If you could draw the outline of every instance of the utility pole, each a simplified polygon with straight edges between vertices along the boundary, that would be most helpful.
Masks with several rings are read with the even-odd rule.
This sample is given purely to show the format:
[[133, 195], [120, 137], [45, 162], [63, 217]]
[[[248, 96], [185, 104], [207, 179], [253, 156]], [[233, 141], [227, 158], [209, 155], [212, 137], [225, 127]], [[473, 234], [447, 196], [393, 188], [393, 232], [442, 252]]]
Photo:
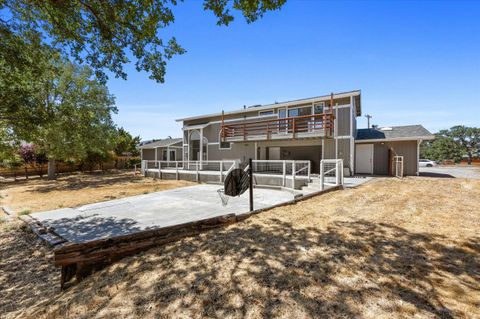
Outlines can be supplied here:
[[365, 116], [367, 119], [367, 128], [370, 128], [370, 119], [374, 116], [372, 116], [368, 114], [365, 115]]

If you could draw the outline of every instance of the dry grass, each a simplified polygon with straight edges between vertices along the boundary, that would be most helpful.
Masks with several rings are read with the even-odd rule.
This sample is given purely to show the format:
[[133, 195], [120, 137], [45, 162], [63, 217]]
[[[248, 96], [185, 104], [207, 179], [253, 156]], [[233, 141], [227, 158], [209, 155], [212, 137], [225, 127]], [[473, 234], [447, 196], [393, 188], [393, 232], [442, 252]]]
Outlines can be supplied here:
[[[480, 180], [408, 178], [401, 181], [394, 179], [378, 179], [358, 188], [332, 193], [292, 205], [271, 210], [229, 227], [204, 233], [195, 238], [188, 238], [123, 260], [99, 272], [63, 293], [48, 288], [33, 302], [42, 286], [36, 287], [35, 279], [43, 276], [54, 283], [59, 283], [49, 272], [35, 271], [28, 254], [32, 248], [22, 247], [27, 251], [18, 253], [26, 273], [20, 272], [20, 281], [4, 282], [13, 274], [1, 264], [0, 290], [13, 285], [21, 290], [16, 297], [14, 290], [0, 306], [0, 313], [7, 317], [36, 318], [268, 318], [311, 318], [315, 317], [350, 318], [480, 318], [480, 186]], [[26, 235], [14, 234], [21, 239], [13, 240], [7, 235], [2, 236], [1, 253], [12, 259], [14, 254], [5, 245], [15, 246]], [[41, 260], [48, 254], [39, 248]], [[31, 295], [26, 302], [27, 295], [20, 292], [31, 290]]]
[[42, 179], [34, 179], [25, 181], [9, 182], [0, 183], [0, 205], [8, 206], [18, 213], [23, 212], [34, 212], [50, 210], [65, 207], [74, 207], [90, 203], [114, 199], [146, 193], [176, 188], [185, 186], [194, 185], [194, 183], [183, 181], [161, 180], [156, 180], [149, 178], [144, 178], [140, 175], [134, 176], [132, 172], [121, 171], [121, 172], [89, 174], [76, 174], [63, 176], [54, 181]]

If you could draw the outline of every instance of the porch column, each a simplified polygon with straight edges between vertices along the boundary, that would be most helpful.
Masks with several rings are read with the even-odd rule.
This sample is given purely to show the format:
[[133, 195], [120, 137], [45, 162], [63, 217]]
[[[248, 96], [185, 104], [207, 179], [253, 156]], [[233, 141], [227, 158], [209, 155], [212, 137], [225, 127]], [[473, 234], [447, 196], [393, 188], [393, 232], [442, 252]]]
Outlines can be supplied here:
[[203, 167], [202, 168], [203, 165], [203, 128], [201, 128], [200, 131], [200, 163], [202, 169]]
[[156, 147], [155, 149], [154, 147], [155, 157], [155, 167], [159, 166], [158, 165], [158, 161], [157, 163], [158, 160], [157, 157], [158, 147]]
[[167, 160], [169, 163], [170, 159], [170, 148], [171, 147], [167, 146]]

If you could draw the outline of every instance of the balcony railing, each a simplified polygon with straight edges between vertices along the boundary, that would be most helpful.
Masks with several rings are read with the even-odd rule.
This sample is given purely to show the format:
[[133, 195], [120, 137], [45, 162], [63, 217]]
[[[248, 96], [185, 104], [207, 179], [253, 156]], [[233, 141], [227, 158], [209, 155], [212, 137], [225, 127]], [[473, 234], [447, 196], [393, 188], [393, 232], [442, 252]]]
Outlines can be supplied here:
[[317, 114], [285, 118], [253, 121], [238, 122], [231, 124], [223, 124], [221, 134], [222, 140], [227, 141], [267, 140], [272, 139], [312, 137], [325, 136], [331, 136], [333, 132], [334, 114], [328, 113]]

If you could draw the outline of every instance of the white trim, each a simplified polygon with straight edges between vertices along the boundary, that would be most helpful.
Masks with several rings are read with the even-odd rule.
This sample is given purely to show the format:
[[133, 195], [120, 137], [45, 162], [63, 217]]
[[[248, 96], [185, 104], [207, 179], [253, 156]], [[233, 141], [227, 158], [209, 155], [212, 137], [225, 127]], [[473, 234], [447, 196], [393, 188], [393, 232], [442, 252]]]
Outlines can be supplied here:
[[416, 171], [416, 175], [419, 176], [419, 165], [420, 153], [419, 155], [420, 151], [420, 145], [422, 141], [422, 139], [418, 139], [420, 140], [417, 140], [417, 158], [416, 169], [417, 167]]
[[[256, 108], [257, 111], [273, 108], [278, 108], [291, 106], [301, 104], [305, 104], [314, 102], [327, 101], [331, 98], [330, 94], [326, 95], [310, 98], [296, 100], [278, 103], [265, 105], [257, 107]], [[339, 93], [333, 95], [334, 99], [338, 99], [346, 97], [354, 96], [358, 96], [362, 93], [359, 89], [354, 91]], [[199, 119], [209, 117], [214, 117], [221, 116], [222, 113], [214, 113], [212, 114], [183, 118], [177, 119], [175, 120], [178, 122]], [[244, 109], [233, 111], [223, 113], [225, 115], [241, 114], [250, 111], [255, 111], [247, 108], [248, 109]]]
[[335, 138], [340, 139], [349, 139], [353, 137], [346, 135], [342, 135], [344, 136], [338, 136]]
[[350, 144], [350, 172], [353, 176], [354, 172], [354, 144], [353, 125], [353, 121], [357, 119], [353, 115], [353, 110], [355, 102], [353, 97], [350, 97], [350, 137], [351, 135]]
[[413, 137], [406, 137], [396, 138], [376, 139], [371, 139], [355, 140], [355, 143], [363, 143], [382, 142], [403, 141], [407, 141], [424, 140], [432, 140], [436, 138], [433, 136], [415, 136]]
[[213, 145], [218, 145], [221, 143], [217, 142], [210, 142], [206, 145], [210, 146]]

